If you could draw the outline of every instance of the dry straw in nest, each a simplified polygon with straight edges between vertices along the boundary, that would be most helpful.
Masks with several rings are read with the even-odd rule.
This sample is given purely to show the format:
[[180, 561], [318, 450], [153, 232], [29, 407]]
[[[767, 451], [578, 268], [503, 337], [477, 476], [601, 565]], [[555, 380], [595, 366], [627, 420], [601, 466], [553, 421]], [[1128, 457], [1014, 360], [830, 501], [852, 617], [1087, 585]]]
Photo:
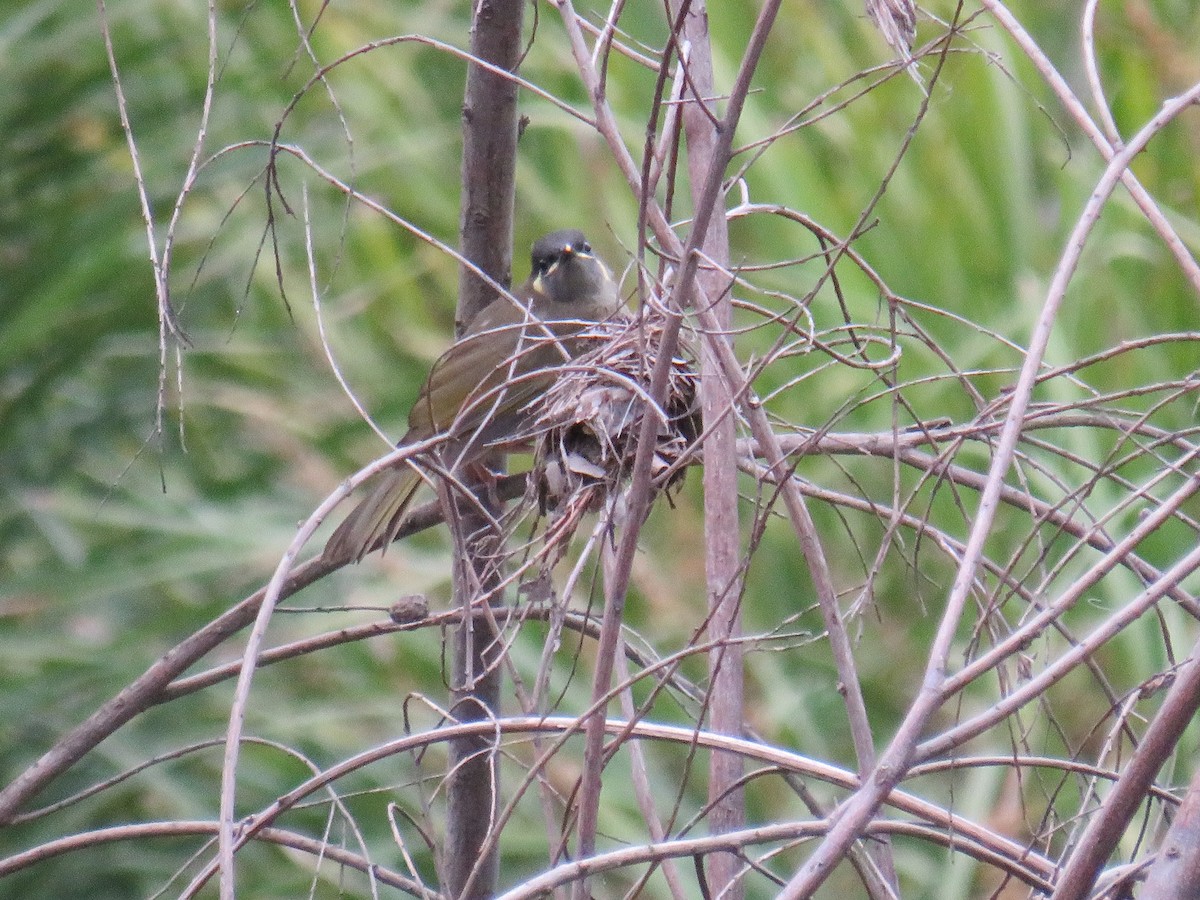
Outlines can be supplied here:
[[567, 364], [541, 400], [534, 430], [537, 438], [534, 468], [528, 483], [542, 510], [550, 513], [559, 531], [572, 532], [580, 514], [599, 507], [632, 468], [644, 417], [651, 414], [657, 423], [652, 474], [658, 483], [670, 471], [663, 488], [672, 488], [681, 478], [683, 459], [701, 431], [698, 398], [699, 377], [692, 352], [682, 347], [673, 356], [666, 394], [661, 407], [652, 403], [648, 389], [662, 339], [663, 319], [651, 312], [642, 317], [614, 320], [591, 327], [582, 336], [596, 345]]

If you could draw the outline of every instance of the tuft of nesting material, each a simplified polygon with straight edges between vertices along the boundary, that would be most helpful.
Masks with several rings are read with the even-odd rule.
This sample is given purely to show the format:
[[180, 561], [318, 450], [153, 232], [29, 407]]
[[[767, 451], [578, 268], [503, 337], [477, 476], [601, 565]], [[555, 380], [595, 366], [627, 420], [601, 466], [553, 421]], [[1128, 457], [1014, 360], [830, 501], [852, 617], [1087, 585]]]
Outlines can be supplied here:
[[[632, 468], [645, 414], [657, 420], [652, 476], [664, 491], [681, 481], [685, 466], [675, 468], [702, 431], [698, 400], [699, 376], [693, 353], [681, 341], [672, 360], [666, 395], [661, 407], [650, 403], [650, 382], [661, 342], [664, 321], [660, 315], [649, 313], [641, 317], [612, 320], [589, 327], [583, 335], [592, 347], [563, 367], [538, 404], [539, 410], [533, 430], [536, 437], [535, 463], [529, 483], [542, 511], [551, 513], [561, 526], [591, 509], [598, 508]], [[662, 475], [672, 472], [662, 485]]]

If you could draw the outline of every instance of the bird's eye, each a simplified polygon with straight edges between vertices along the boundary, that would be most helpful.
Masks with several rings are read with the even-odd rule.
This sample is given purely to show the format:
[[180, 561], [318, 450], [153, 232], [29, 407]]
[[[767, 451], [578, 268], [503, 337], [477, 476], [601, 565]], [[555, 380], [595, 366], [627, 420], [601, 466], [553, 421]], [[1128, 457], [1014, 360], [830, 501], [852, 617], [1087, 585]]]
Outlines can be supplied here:
[[591, 245], [586, 240], [579, 242], [578, 249], [585, 253], [590, 253], [592, 249]]

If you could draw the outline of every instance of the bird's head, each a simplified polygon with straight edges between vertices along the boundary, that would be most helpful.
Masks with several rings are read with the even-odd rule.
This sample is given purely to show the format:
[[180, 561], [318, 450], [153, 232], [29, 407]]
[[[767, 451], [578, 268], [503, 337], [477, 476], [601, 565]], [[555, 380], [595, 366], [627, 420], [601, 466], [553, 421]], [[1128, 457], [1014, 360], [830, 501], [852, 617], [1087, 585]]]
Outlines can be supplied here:
[[582, 231], [571, 229], [553, 232], [541, 238], [533, 245], [531, 262], [532, 270], [531, 282], [534, 291], [554, 304], [556, 317], [603, 321], [614, 313], [622, 306], [616, 284], [604, 262], [595, 254]]

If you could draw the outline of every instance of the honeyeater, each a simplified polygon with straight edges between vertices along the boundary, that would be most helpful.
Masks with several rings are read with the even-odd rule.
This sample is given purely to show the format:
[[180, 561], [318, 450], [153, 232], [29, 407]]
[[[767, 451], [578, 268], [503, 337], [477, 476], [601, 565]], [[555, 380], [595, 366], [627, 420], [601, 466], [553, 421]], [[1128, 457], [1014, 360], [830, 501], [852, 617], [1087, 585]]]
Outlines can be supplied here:
[[[444, 435], [446, 439], [440, 461], [452, 471], [462, 471], [483, 454], [520, 441], [532, 418], [531, 402], [553, 383], [557, 369], [585, 348], [576, 335], [590, 325], [614, 316], [623, 306], [615, 281], [582, 232], [573, 229], [551, 232], [532, 245], [530, 277], [509, 295], [496, 298], [470, 320], [464, 333], [434, 364], [409, 415], [408, 429], [399, 446]], [[359, 560], [375, 546], [385, 547], [393, 540], [422, 478], [407, 460], [380, 474], [365, 498], [347, 515], [326, 544], [325, 558]]]

